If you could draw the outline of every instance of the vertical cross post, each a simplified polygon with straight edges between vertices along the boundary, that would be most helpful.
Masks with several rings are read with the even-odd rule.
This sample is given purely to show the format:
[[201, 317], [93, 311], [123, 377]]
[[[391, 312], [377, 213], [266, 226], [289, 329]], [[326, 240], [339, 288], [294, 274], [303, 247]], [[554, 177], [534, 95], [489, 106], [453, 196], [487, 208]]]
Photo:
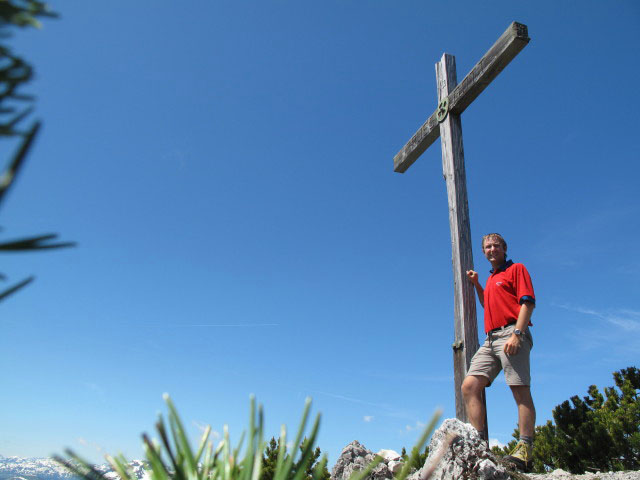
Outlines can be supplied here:
[[469, 422], [461, 392], [461, 386], [473, 356], [479, 347], [478, 340], [475, 293], [472, 285], [466, 277], [466, 270], [473, 270], [473, 261], [464, 157], [461, 120], [460, 115], [448, 111], [448, 97], [457, 85], [455, 57], [445, 53], [436, 67], [440, 119], [444, 117], [440, 122], [443, 174], [446, 182], [449, 208], [449, 219], [451, 236], [454, 289], [454, 342], [453, 346], [456, 417], [462, 421]]

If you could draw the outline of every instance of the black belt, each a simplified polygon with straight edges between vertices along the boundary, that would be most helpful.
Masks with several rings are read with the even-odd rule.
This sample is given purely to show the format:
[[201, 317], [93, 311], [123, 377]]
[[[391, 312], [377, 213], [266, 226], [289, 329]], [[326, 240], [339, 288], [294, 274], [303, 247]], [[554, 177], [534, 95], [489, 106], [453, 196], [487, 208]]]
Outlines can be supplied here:
[[498, 327], [493, 329], [486, 333], [490, 334], [499, 331], [501, 331], [510, 326], [516, 324], [516, 321], [513, 321], [501, 327]]

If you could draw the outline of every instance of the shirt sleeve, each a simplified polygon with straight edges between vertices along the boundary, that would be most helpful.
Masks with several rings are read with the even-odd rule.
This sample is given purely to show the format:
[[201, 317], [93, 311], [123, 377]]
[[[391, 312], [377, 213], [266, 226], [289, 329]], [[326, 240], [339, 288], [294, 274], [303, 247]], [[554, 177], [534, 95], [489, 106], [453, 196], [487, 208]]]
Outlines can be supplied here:
[[535, 306], [535, 298], [532, 297], [527, 295], [525, 295], [520, 298], [519, 303], [521, 305], [527, 302], [533, 303]]
[[516, 276], [515, 280], [516, 288], [516, 294], [518, 299], [518, 303], [521, 304], [525, 301], [531, 302], [535, 304], [535, 296], [531, 278], [525, 266], [521, 264], [517, 264]]

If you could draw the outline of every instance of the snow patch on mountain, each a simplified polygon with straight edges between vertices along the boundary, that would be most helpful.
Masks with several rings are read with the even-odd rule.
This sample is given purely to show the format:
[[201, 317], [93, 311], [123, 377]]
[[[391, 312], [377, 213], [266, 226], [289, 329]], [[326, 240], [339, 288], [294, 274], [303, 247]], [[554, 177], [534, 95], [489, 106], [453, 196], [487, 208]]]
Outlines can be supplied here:
[[[0, 456], [0, 480], [69, 480], [77, 478], [64, 467], [51, 458], [34, 458], [6, 457]], [[138, 460], [130, 461], [131, 468], [138, 480], [150, 480], [150, 476], [146, 470], [144, 462]], [[118, 474], [107, 464], [94, 466], [103, 474], [110, 480], [120, 480]]]

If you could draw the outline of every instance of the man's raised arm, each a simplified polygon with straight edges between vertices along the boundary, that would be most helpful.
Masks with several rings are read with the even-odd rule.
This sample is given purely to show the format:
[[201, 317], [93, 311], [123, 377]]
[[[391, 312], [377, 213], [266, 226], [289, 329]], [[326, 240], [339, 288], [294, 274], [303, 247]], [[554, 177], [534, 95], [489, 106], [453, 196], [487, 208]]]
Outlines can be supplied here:
[[466, 271], [467, 276], [474, 286], [479, 300], [482, 306], [484, 307], [484, 288], [480, 285], [477, 272], [471, 270]]

